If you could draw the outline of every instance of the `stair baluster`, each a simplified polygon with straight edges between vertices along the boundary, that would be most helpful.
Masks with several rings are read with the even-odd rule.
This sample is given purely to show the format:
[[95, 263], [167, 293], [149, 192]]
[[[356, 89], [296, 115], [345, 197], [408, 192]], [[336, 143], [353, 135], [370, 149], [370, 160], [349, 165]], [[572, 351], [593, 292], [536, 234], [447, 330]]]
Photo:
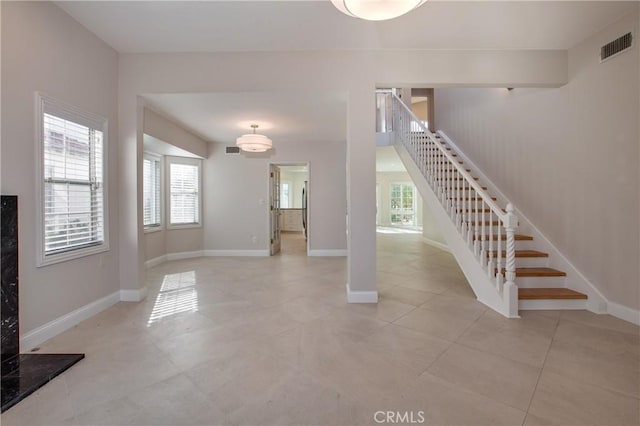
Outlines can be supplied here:
[[[495, 267], [494, 257], [493, 242], [493, 228], [494, 214], [492, 210], [489, 214], [489, 219], [488, 230], [489, 228], [488, 237], [489, 238], [488, 245], [488, 254], [487, 271], [491, 274]], [[501, 256], [500, 251], [496, 255]]]
[[[518, 302], [517, 296], [515, 260], [515, 232], [518, 222], [512, 206], [508, 204], [506, 214], [483, 188], [474, 179], [436, 136], [432, 134], [401, 100], [393, 93], [392, 98], [393, 124], [395, 143], [404, 147], [431, 188], [478, 262], [495, 286], [506, 309], [510, 316], [517, 316]], [[506, 246], [503, 254], [503, 237]], [[497, 251], [493, 240], [496, 239]], [[506, 267], [503, 273], [503, 261]], [[494, 220], [496, 229], [494, 235]]]

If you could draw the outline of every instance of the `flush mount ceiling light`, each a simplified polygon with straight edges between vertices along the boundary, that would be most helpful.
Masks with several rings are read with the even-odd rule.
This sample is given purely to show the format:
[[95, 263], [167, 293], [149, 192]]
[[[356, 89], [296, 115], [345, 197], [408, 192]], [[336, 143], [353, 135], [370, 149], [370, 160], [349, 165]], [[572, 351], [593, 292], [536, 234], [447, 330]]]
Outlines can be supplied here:
[[427, 0], [331, 0], [335, 7], [342, 12], [350, 16], [367, 20], [378, 21], [392, 19], [398, 17], [407, 13], [423, 4]]
[[251, 127], [253, 130], [253, 134], [247, 134], [243, 135], [236, 140], [236, 144], [241, 150], [251, 152], [264, 152], [272, 148], [272, 140], [263, 135], [255, 134], [256, 130], [259, 126], [256, 124], [252, 124]]

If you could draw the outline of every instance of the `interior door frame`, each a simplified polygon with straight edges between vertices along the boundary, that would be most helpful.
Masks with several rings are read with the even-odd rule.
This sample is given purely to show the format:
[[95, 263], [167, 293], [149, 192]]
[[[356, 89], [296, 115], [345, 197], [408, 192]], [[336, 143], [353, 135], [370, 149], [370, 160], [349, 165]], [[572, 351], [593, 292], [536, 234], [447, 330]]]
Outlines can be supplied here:
[[281, 250], [281, 238], [280, 215], [280, 208], [279, 204], [281, 199], [280, 174], [281, 171], [279, 166], [270, 163], [268, 179], [269, 185], [269, 201], [268, 205], [269, 219], [269, 234], [268, 238], [269, 244], [269, 252], [270, 256], [278, 254]]
[[[307, 188], [307, 212], [308, 216], [307, 219], [308, 223], [312, 207], [312, 200], [310, 194], [312, 193], [311, 184], [312, 186], [311, 173], [311, 161], [280, 161], [278, 162], [270, 162], [267, 171], [267, 186], [269, 197], [271, 189], [270, 186], [271, 183], [270, 178], [271, 166], [283, 167], [290, 166], [306, 166], [307, 170], [307, 179], [308, 183]], [[271, 251], [271, 246], [270, 242], [271, 236], [271, 226], [270, 219], [271, 221], [270, 203], [268, 203], [267, 208], [268, 229], [267, 230], [267, 240], [269, 243], [269, 254]], [[311, 233], [308, 233], [306, 243], [306, 255], [309, 256], [311, 239]]]

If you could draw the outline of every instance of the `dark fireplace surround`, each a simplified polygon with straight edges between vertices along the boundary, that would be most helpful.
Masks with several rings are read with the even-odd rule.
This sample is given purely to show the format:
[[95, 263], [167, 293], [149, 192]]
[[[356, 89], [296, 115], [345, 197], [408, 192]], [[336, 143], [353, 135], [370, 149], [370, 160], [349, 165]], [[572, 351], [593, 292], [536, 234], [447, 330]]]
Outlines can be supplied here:
[[41, 354], [37, 353], [21, 354], [20, 349], [19, 321], [18, 236], [18, 196], [2, 195], [1, 200], [0, 226], [1, 242], [0, 250], [1, 258], [1, 398], [1, 412], [6, 411], [82, 359], [85, 354]]

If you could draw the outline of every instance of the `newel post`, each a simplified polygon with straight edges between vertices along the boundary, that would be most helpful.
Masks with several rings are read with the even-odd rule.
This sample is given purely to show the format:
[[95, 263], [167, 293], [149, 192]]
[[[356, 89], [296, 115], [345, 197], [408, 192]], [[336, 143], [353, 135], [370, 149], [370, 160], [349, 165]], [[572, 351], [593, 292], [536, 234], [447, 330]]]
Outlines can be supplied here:
[[505, 303], [509, 317], [518, 317], [518, 289], [515, 283], [516, 274], [515, 261], [515, 232], [518, 225], [518, 219], [514, 212], [514, 208], [510, 202], [506, 207], [506, 214], [503, 221], [506, 234], [506, 248], [505, 271], [505, 282], [503, 288], [503, 299]]

